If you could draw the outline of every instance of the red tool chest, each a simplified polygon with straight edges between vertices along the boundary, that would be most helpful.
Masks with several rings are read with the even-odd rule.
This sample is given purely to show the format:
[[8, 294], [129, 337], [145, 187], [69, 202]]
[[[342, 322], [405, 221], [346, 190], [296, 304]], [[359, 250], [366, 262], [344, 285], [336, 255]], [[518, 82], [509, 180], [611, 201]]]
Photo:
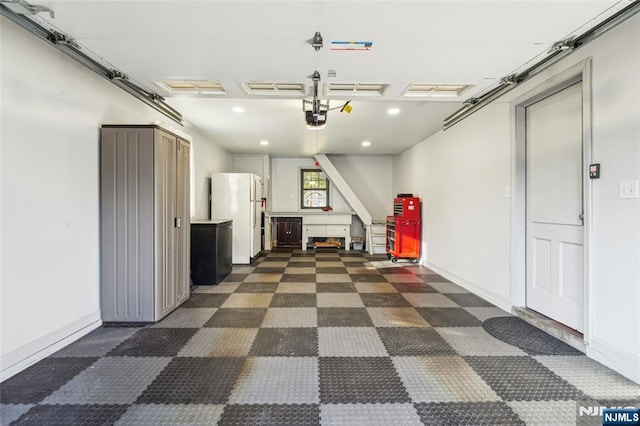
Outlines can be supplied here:
[[421, 204], [419, 198], [410, 196], [398, 196], [394, 201], [394, 216], [387, 216], [386, 227], [386, 246], [387, 256], [394, 262], [401, 258], [410, 259], [411, 262], [417, 263], [420, 257], [421, 229]]

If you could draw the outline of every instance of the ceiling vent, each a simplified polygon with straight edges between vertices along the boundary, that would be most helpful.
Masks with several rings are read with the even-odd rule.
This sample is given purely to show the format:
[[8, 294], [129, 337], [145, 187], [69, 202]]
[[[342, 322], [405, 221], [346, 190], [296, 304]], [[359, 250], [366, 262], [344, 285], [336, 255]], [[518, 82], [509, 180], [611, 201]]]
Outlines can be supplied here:
[[325, 85], [325, 94], [330, 95], [351, 97], [358, 96], [382, 96], [383, 92], [390, 85], [383, 83], [329, 83]]
[[227, 93], [220, 82], [199, 80], [162, 80], [158, 81], [155, 81], [156, 84], [172, 94], [188, 94], [211, 95], [224, 95]]
[[250, 95], [260, 95], [283, 96], [295, 96], [306, 95], [305, 86], [303, 83], [293, 83], [271, 82], [245, 82], [241, 84], [246, 93]]
[[447, 84], [414, 83], [408, 86], [402, 95], [405, 97], [458, 97], [463, 92], [473, 85]]

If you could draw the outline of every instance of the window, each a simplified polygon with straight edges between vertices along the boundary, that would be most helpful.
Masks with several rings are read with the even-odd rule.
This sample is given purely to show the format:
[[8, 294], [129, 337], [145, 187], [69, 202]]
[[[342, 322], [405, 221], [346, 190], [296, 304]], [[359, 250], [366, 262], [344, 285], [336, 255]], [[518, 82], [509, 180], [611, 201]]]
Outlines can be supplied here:
[[319, 169], [301, 169], [301, 208], [305, 209], [320, 208], [327, 207], [329, 204], [329, 182], [325, 174]]

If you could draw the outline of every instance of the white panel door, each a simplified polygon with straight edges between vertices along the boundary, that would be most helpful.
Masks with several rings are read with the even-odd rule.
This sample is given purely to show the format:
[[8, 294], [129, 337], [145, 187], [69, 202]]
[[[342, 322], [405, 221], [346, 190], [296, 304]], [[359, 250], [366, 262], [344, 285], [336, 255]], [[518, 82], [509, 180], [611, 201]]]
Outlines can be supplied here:
[[583, 313], [584, 276], [583, 177], [582, 96], [582, 84], [578, 83], [548, 97], [526, 108], [527, 202], [527, 277], [526, 302], [528, 307], [576, 330], [583, 331], [584, 322]]

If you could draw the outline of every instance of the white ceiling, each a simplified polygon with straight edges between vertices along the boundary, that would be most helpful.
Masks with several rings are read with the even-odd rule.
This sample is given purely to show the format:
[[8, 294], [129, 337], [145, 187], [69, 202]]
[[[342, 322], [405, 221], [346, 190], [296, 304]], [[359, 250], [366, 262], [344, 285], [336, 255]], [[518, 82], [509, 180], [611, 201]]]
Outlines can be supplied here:
[[[184, 1], [85, 1], [38, 1], [56, 11], [56, 18], [46, 20], [135, 80], [167, 97], [169, 103], [180, 111], [187, 122], [232, 153], [269, 153], [273, 155], [310, 155], [316, 152], [398, 154], [441, 129], [442, 120], [461, 106], [461, 102], [489, 87], [613, 5], [617, 1], [579, 0], [549, 1], [494, 1], [480, 0], [458, 1], [331, 1], [323, 0], [267, 1], [220, 0]], [[305, 128], [301, 97], [287, 99], [249, 96], [239, 86], [246, 81], [300, 82], [311, 86], [310, 76], [317, 69], [321, 74], [321, 99], [330, 99], [331, 108], [343, 104], [345, 99], [332, 99], [322, 94], [325, 82], [372, 82], [390, 85], [381, 97], [351, 97], [352, 114], [330, 111], [325, 130], [312, 131]], [[164, 79], [220, 80], [228, 95], [201, 97], [171, 97], [152, 82]], [[403, 98], [402, 93], [410, 83], [470, 84], [474, 86], [457, 99], [416, 100]], [[331, 51], [333, 40], [374, 42], [371, 51]], [[324, 47], [316, 52], [307, 41], [319, 30], [324, 38]], [[389, 116], [386, 112], [391, 106], [402, 109], [398, 116]], [[233, 106], [243, 106], [246, 112], [240, 114], [230, 111]], [[369, 148], [360, 147], [363, 140], [372, 141]], [[336, 70], [337, 77], [327, 77], [328, 70]], [[259, 145], [259, 140], [269, 140], [267, 148]]]

